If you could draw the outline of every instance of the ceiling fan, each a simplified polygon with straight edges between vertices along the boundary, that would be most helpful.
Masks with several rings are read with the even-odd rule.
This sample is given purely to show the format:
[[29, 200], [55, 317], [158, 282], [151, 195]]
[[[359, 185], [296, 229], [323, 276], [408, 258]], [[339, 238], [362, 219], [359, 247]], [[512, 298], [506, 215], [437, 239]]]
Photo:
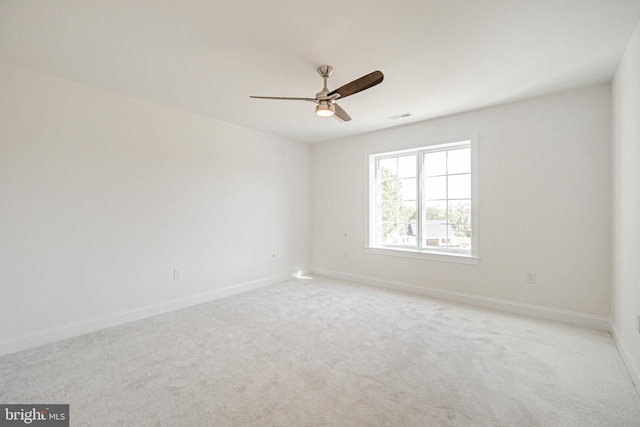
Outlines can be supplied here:
[[327, 86], [327, 81], [335, 69], [329, 65], [323, 65], [317, 68], [317, 72], [324, 80], [324, 86], [322, 90], [316, 94], [314, 98], [284, 97], [250, 96], [250, 98], [284, 100], [299, 100], [312, 102], [316, 104], [315, 111], [316, 115], [323, 117], [329, 117], [334, 116], [338, 121], [343, 122], [350, 121], [351, 117], [335, 101], [339, 98], [341, 99], [372, 87], [382, 82], [384, 77], [382, 72], [375, 71], [342, 86], [330, 92]]

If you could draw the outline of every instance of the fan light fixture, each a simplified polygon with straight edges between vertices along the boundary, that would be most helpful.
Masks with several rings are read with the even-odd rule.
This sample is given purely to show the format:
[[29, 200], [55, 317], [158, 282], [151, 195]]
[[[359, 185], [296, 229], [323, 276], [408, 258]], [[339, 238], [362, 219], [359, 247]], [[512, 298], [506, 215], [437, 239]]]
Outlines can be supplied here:
[[321, 101], [315, 108], [315, 113], [317, 116], [324, 117], [330, 117], [334, 115], [335, 113], [335, 108], [333, 104], [329, 102], [323, 101]]

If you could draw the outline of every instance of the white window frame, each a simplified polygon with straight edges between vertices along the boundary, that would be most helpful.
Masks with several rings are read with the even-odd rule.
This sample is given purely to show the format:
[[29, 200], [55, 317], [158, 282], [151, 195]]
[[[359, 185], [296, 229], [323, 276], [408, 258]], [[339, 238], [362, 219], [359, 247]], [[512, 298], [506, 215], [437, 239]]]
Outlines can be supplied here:
[[[366, 153], [367, 174], [366, 178], [367, 186], [366, 194], [367, 206], [366, 212], [365, 251], [367, 253], [427, 260], [477, 265], [479, 260], [479, 225], [478, 201], [479, 191], [478, 168], [478, 141], [477, 134], [460, 138], [441, 139], [430, 144], [423, 143], [418, 145], [386, 150], [373, 151]], [[453, 249], [445, 249], [426, 247], [409, 247], [378, 245], [374, 242], [376, 222], [374, 216], [377, 210], [376, 201], [376, 160], [380, 158], [414, 154], [421, 156], [426, 152], [444, 151], [468, 146], [471, 150], [471, 253], [457, 251]], [[422, 161], [420, 159], [418, 167], [417, 191], [418, 209], [418, 216], [417, 229], [421, 229], [422, 213]]]

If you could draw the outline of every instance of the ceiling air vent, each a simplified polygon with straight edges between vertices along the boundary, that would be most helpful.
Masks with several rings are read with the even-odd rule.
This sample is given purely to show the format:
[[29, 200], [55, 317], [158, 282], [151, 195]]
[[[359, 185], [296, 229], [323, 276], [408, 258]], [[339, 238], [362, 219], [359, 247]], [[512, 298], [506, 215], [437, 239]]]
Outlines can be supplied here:
[[407, 113], [404, 113], [388, 117], [388, 119], [394, 120], [406, 118], [412, 116], [413, 114], [409, 112], [405, 112]]

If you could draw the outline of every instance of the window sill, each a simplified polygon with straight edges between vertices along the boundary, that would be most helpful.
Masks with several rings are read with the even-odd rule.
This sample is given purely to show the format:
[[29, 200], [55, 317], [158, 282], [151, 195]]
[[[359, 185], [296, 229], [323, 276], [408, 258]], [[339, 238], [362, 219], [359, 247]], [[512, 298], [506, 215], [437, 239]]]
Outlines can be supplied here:
[[365, 253], [380, 255], [393, 256], [416, 259], [452, 263], [471, 265], [478, 265], [480, 259], [475, 256], [452, 252], [451, 253], [433, 252], [420, 251], [403, 248], [375, 247], [368, 246], [370, 247], [365, 247]]

